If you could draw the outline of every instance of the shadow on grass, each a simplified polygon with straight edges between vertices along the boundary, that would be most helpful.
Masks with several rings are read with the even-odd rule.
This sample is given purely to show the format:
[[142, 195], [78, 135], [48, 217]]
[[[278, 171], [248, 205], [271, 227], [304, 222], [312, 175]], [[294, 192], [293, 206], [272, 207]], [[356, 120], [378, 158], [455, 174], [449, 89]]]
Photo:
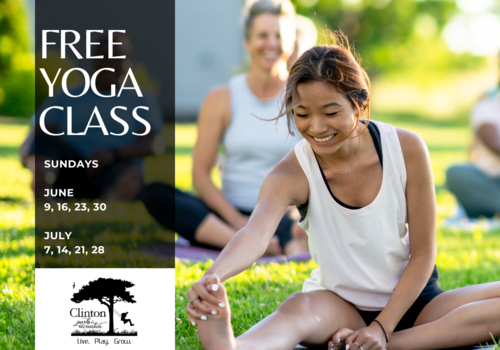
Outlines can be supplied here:
[[175, 149], [175, 155], [178, 156], [191, 156], [193, 148], [193, 147], [180, 146], [176, 146]]
[[4, 202], [16, 204], [21, 204], [26, 203], [26, 199], [25, 198], [8, 196], [0, 196], [0, 202]]
[[3, 250], [0, 254], [0, 258], [7, 258], [16, 257], [24, 255], [28, 255], [30, 256], [34, 255], [35, 251], [34, 246], [28, 247], [30, 246], [25, 246], [13, 245]]
[[32, 120], [31, 121], [31, 117], [10, 117], [0, 116], [0, 124], [11, 124], [26, 125], [30, 125]]
[[31, 238], [34, 237], [34, 228], [19, 229], [15, 227], [7, 227], [5, 228], [0, 228], [0, 241], [4, 242], [5, 241], [15, 241], [23, 239], [27, 237]]
[[19, 154], [19, 148], [15, 146], [0, 146], [0, 158], [16, 158]]

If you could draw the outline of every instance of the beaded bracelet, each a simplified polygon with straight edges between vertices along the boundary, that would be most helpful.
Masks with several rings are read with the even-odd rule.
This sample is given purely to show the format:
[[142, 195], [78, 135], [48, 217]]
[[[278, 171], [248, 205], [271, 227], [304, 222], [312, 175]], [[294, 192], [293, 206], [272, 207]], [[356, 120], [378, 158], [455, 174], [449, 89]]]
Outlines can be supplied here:
[[388, 348], [388, 338], [385, 330], [381, 323], [377, 320], [373, 320], [373, 322], [375, 322], [379, 324], [382, 329], [385, 336], [386, 341], [386, 345], [385, 350], [389, 349]]

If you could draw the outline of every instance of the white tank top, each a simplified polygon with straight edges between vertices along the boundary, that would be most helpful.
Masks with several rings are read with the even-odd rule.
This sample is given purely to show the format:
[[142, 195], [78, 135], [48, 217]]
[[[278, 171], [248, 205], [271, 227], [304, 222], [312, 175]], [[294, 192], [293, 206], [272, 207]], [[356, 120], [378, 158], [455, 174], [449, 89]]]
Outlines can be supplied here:
[[369, 311], [382, 310], [386, 305], [403, 271], [409, 262], [410, 250], [407, 225], [406, 184], [406, 170], [402, 150], [396, 130], [393, 126], [379, 122], [369, 121], [376, 124], [380, 132], [383, 158], [383, 180], [378, 194], [372, 203], [360, 209], [349, 209], [336, 202], [329, 192], [310, 144], [305, 139], [295, 146], [295, 153], [309, 183], [309, 198], [307, 215], [299, 224], [309, 235], [309, 246], [312, 257], [319, 267], [311, 273], [311, 277], [304, 282], [303, 291], [327, 289], [332, 291], [359, 309]]
[[265, 101], [258, 98], [252, 93], [246, 81], [246, 73], [232, 78], [229, 82], [231, 101], [231, 121], [222, 139], [223, 155], [221, 162], [222, 191], [232, 205], [240, 209], [251, 211], [256, 205], [260, 189], [265, 178], [278, 163], [294, 146], [302, 138], [299, 132], [295, 130], [295, 137], [289, 134], [285, 116], [280, 118], [278, 122], [262, 120], [274, 118], [279, 115], [279, 104], [281, 100], [282, 94]]

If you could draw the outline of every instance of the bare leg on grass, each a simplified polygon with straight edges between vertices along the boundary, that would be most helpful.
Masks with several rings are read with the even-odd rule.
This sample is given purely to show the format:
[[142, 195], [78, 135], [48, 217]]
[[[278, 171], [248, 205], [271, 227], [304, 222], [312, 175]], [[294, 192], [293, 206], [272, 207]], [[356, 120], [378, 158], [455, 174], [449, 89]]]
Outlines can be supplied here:
[[291, 350], [298, 342], [307, 345], [319, 345], [328, 343], [335, 331], [343, 327], [358, 329], [364, 327], [365, 323], [353, 306], [330, 291], [317, 291], [305, 293], [295, 293], [281, 304], [274, 313], [264, 319], [238, 338], [235, 338], [231, 327], [231, 314], [225, 289], [221, 284], [219, 290], [213, 293], [217, 298], [224, 301], [225, 307], [216, 309], [217, 315], [209, 315], [207, 320], [200, 319], [195, 321], [202, 344], [206, 350], [231, 350], [235, 349], [242, 350], [252, 349], [267, 350]]
[[490, 333], [495, 337], [500, 336], [500, 282], [491, 282], [447, 291], [434, 298], [422, 311], [417, 319], [413, 328], [394, 333], [389, 340], [389, 349], [396, 349], [400, 350], [409, 349], [442, 349], [484, 343], [492, 340]]

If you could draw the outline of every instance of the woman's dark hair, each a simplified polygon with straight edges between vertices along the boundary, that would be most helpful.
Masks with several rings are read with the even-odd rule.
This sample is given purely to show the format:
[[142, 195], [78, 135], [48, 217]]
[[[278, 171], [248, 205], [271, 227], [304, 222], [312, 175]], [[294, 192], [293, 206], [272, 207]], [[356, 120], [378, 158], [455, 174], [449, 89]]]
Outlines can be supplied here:
[[[348, 38], [340, 31], [331, 32], [325, 29], [324, 35], [328, 44], [313, 47], [302, 54], [292, 67], [287, 81], [281, 113], [278, 118], [282, 117], [286, 115], [290, 134], [294, 135], [293, 130], [294, 121], [293, 111], [297, 105], [297, 86], [302, 83], [317, 82], [325, 82], [329, 83], [339, 92], [346, 96], [351, 102], [353, 106], [358, 111], [357, 118], [358, 124], [362, 117], [369, 120], [370, 114], [370, 81], [368, 75], [360, 65], [354, 52], [349, 45]], [[354, 127], [349, 135], [350, 136], [354, 131]], [[368, 124], [369, 123], [365, 123], [365, 131]]]

